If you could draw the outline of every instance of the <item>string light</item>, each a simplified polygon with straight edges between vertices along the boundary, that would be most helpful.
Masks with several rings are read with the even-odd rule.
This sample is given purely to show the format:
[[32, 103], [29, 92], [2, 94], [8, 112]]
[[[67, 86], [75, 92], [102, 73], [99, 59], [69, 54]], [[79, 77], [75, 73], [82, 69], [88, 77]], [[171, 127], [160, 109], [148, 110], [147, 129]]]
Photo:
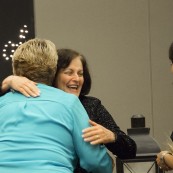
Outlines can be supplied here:
[[17, 48], [17, 47], [23, 43], [27, 40], [27, 37], [29, 32], [27, 28], [28, 28], [27, 25], [22, 25], [24, 26], [20, 29], [19, 30], [18, 38], [16, 40], [18, 41], [14, 42], [16, 41], [10, 41], [12, 40], [6, 41], [8, 42], [4, 44], [4, 48], [2, 50], [2, 57], [6, 59], [4, 60], [10, 60], [8, 59], [12, 58], [13, 55], [12, 55]]

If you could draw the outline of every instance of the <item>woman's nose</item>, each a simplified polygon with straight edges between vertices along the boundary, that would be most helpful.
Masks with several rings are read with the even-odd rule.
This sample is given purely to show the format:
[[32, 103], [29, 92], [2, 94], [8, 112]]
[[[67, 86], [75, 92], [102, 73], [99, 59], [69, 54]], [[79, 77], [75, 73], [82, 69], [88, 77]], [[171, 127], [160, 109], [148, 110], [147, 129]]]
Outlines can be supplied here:
[[79, 81], [79, 75], [78, 74], [74, 74], [73, 77], [73, 79]]

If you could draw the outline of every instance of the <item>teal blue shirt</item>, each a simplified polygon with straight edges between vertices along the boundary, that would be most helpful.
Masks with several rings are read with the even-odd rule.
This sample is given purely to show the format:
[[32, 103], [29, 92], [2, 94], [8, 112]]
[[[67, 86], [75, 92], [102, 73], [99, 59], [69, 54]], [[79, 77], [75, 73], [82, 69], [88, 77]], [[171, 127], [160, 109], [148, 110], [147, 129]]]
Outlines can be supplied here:
[[91, 145], [83, 140], [81, 136], [83, 129], [89, 126], [87, 114], [77, 97], [71, 94], [68, 94], [58, 89], [41, 84], [38, 85], [41, 91], [41, 96], [36, 98], [28, 98], [17, 92], [10, 92], [0, 98], [0, 173], [72, 173], [76, 165], [78, 157], [80, 160], [80, 165], [89, 172], [98, 173], [112, 173], [112, 162], [104, 146], [96, 145]]

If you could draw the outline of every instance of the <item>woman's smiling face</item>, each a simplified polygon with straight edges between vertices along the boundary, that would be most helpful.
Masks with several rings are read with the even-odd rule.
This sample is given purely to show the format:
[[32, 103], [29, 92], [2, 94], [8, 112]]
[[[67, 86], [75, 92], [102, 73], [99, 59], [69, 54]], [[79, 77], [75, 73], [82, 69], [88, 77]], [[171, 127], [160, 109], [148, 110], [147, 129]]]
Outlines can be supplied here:
[[59, 74], [57, 74], [55, 82], [55, 87], [56, 87], [68, 93], [75, 94], [73, 95], [79, 96], [84, 82], [83, 71], [83, 66], [80, 57], [80, 55], [72, 60], [70, 64], [67, 68], [63, 69], [60, 70]]

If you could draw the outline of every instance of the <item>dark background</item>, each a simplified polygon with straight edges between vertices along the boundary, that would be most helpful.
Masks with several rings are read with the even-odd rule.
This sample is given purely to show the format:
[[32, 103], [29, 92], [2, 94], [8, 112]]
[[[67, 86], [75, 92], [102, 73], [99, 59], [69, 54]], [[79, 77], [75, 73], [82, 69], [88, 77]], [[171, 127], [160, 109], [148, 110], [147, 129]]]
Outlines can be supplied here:
[[[28, 40], [35, 37], [34, 16], [34, 9], [33, 0], [0, 0], [0, 81], [1, 81], [7, 76], [11, 74], [12, 74], [11, 59], [7, 60], [3, 57], [3, 53], [4, 45], [7, 44], [8, 46], [6, 54], [12, 54], [11, 51], [12, 47], [8, 44], [8, 41], [12, 41], [10, 42], [14, 43], [24, 42]], [[27, 30], [29, 31], [26, 35], [25, 33], [26, 38], [24, 39], [19, 38], [20, 29], [24, 28], [24, 25], [27, 25]], [[14, 48], [13, 49], [17, 49], [17, 46]]]

